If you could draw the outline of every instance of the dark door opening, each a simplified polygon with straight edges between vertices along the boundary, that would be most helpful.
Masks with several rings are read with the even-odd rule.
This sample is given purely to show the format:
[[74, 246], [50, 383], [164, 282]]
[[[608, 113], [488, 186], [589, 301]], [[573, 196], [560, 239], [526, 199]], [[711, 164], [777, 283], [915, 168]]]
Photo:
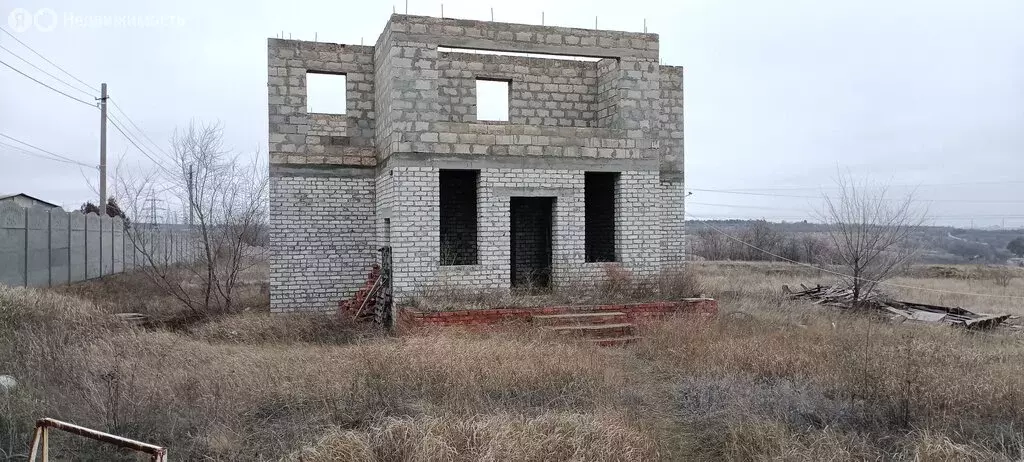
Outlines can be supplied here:
[[552, 241], [552, 216], [554, 197], [510, 197], [511, 284], [513, 288], [548, 289], [551, 285]]

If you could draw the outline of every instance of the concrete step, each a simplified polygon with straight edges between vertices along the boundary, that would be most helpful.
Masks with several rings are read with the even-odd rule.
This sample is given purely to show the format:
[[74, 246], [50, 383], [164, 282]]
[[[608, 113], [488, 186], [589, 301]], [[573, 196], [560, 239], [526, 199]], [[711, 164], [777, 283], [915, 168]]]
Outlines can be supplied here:
[[608, 323], [604, 324], [562, 325], [543, 327], [559, 333], [578, 337], [599, 338], [626, 336], [632, 335], [633, 331], [633, 324], [629, 323]]
[[594, 338], [586, 339], [586, 341], [600, 346], [619, 346], [631, 344], [643, 338], [639, 336], [623, 336], [617, 337]]
[[536, 315], [532, 316], [532, 321], [537, 324], [546, 326], [569, 325], [592, 324], [600, 324], [623, 323], [627, 322], [627, 317], [625, 313], [619, 312], [584, 312], [580, 313], [575, 313], [548, 315]]

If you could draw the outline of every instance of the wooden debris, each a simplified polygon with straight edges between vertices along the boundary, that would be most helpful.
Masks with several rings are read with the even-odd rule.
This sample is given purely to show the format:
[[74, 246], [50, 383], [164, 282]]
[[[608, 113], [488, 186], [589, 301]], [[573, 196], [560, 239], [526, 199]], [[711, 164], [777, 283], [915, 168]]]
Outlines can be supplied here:
[[[925, 322], [939, 322], [972, 329], [989, 329], [998, 325], [1011, 318], [1008, 314], [996, 315], [977, 313], [961, 308], [891, 300], [876, 293], [858, 301], [858, 307], [875, 309], [892, 315], [896, 318]], [[792, 299], [812, 300], [816, 304], [846, 308], [853, 308], [853, 291], [849, 288], [817, 285], [810, 288], [801, 283], [802, 291], [793, 291], [787, 286], [783, 286], [783, 292]]]
[[149, 323], [149, 319], [146, 315], [139, 313], [114, 313], [113, 315], [115, 318], [132, 325], [139, 326], [144, 326]]

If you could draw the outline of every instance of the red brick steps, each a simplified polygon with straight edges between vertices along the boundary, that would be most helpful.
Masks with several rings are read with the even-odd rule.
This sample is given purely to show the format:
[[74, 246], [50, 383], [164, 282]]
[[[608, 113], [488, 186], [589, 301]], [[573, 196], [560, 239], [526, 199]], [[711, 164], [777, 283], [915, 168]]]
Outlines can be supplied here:
[[610, 323], [606, 324], [597, 324], [577, 325], [555, 326], [543, 327], [543, 328], [568, 335], [594, 337], [612, 337], [632, 333], [633, 324], [629, 323]]
[[622, 312], [607, 311], [609, 312], [593, 312], [573, 313], [546, 315], [536, 315], [532, 316], [532, 321], [537, 324], [544, 325], [585, 324], [583, 323], [596, 324], [619, 323], [629, 322], [626, 314]]
[[531, 321], [543, 329], [604, 346], [624, 345], [635, 341], [641, 337], [634, 336], [634, 324], [629, 322], [626, 313], [610, 311], [603, 312], [583, 312], [532, 316]]
[[607, 305], [524, 307], [513, 307], [486, 309], [436, 311], [421, 311], [403, 307], [397, 312], [400, 332], [433, 327], [458, 326], [471, 328], [506, 324], [529, 325], [548, 329], [564, 326], [575, 326], [576, 328], [561, 328], [553, 331], [581, 341], [587, 341], [598, 345], [611, 346], [629, 344], [641, 338], [635, 335], [635, 325], [648, 323], [678, 314], [696, 315], [696, 320], [709, 318], [717, 314], [717, 301], [707, 298], [694, 298], [679, 300]]

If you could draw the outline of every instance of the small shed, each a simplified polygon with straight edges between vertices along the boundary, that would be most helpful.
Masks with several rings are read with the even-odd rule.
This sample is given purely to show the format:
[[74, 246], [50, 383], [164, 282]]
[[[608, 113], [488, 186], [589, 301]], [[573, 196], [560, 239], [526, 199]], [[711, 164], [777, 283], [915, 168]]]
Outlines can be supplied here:
[[49, 202], [40, 199], [23, 193], [18, 193], [14, 194], [0, 194], [0, 204], [7, 203], [13, 203], [16, 205], [27, 208], [30, 207], [55, 208], [61, 208], [59, 205]]

